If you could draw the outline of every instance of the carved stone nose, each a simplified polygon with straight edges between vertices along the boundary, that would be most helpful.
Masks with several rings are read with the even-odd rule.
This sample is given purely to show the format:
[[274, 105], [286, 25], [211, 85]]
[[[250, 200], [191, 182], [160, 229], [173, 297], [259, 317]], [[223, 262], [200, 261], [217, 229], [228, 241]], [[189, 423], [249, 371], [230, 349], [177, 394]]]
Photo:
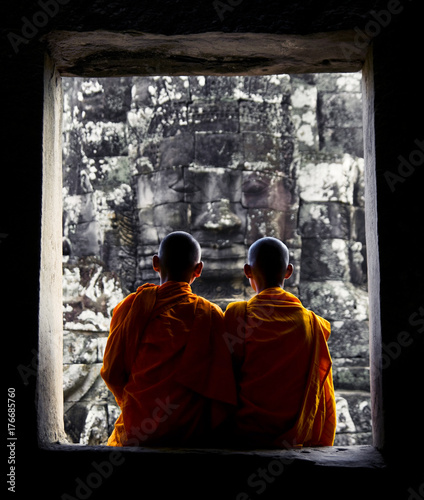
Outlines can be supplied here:
[[218, 232], [231, 230], [240, 227], [242, 222], [239, 217], [232, 212], [229, 200], [225, 199], [214, 202], [210, 202], [206, 204], [206, 210], [199, 218], [196, 222], [198, 227], [208, 231], [214, 231]]

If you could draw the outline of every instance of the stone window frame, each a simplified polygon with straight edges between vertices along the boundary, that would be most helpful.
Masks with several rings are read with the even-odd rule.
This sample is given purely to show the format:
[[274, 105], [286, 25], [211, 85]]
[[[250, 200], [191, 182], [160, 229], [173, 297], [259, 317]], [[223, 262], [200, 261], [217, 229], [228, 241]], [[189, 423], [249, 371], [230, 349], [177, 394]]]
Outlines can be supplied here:
[[[37, 389], [38, 439], [41, 448], [57, 451], [74, 451], [78, 445], [66, 445], [63, 417], [62, 361], [63, 357], [62, 290], [62, 148], [62, 99], [61, 76], [150, 76], [154, 74], [171, 75], [195, 74], [199, 75], [212, 74], [226, 76], [234, 75], [231, 59], [228, 66], [222, 62], [234, 48], [225, 43], [230, 35], [223, 36], [224, 42], [216, 44], [221, 56], [212, 61], [204, 59], [209, 68], [206, 72], [197, 66], [198, 61], [190, 62], [190, 51], [199, 44], [199, 37], [182, 37], [186, 44], [183, 48], [181, 62], [174, 56], [171, 69], [168, 64], [170, 53], [156, 54], [155, 69], [147, 65], [134, 70], [134, 56], [129, 49], [128, 72], [122, 64], [103, 56], [95, 72], [86, 66], [84, 50], [81, 46], [81, 33], [54, 33], [47, 42], [44, 73], [42, 213], [41, 234], [39, 324], [39, 351]], [[362, 71], [365, 179], [365, 215], [367, 250], [370, 329], [370, 357], [373, 445], [294, 450], [246, 451], [219, 450], [218, 453], [253, 454], [267, 459], [284, 456], [288, 459], [317, 463], [322, 466], [360, 467], [379, 468], [385, 465], [379, 450], [383, 445], [382, 394], [381, 381], [382, 361], [379, 294], [379, 273], [375, 163], [374, 103], [372, 51], [370, 47], [364, 48], [356, 60], [340, 57], [348, 53], [358, 54], [358, 48], [354, 46], [354, 33], [340, 32], [340, 39], [335, 32], [317, 36], [325, 41], [305, 65], [301, 55], [310, 54], [310, 37], [299, 37], [298, 44], [293, 45], [298, 61], [293, 64], [293, 54], [288, 54], [287, 61], [269, 42], [270, 35], [264, 35], [267, 54], [274, 64], [257, 63], [248, 74], [302, 73]], [[164, 450], [159, 453], [214, 453], [218, 450]], [[80, 450], [109, 453], [111, 448], [96, 446], [79, 446]], [[158, 453], [158, 450], [141, 449], [122, 449], [123, 452]], [[252, 40], [238, 36], [237, 40], [244, 49]], [[114, 49], [114, 34], [103, 34]], [[293, 35], [279, 35], [282, 43]], [[84, 33], [82, 46], [91, 37]], [[77, 46], [80, 50], [70, 56]], [[187, 65], [195, 65], [187, 70]], [[114, 69], [117, 65], [118, 75]]]

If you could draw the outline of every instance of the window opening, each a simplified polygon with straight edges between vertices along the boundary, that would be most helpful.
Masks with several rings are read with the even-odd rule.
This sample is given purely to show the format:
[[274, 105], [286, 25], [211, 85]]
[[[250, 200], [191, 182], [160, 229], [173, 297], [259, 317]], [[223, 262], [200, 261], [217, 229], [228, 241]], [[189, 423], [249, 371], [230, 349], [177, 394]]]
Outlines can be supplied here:
[[143, 282], [158, 282], [150, 262], [161, 238], [173, 229], [189, 230], [201, 243], [205, 268], [202, 277], [193, 284], [193, 290], [225, 308], [230, 301], [247, 299], [252, 295], [242, 270], [249, 244], [265, 234], [286, 241], [296, 271], [285, 287], [300, 298], [303, 304], [332, 322], [330, 343], [338, 412], [337, 445], [371, 444], [366, 249], [364, 221], [361, 73], [339, 73], [335, 74], [277, 75], [258, 77], [165, 77], [63, 78], [64, 100], [63, 135], [63, 240], [64, 404], [65, 429], [70, 441], [88, 445], [104, 444], [120, 411], [99, 375], [112, 307]]

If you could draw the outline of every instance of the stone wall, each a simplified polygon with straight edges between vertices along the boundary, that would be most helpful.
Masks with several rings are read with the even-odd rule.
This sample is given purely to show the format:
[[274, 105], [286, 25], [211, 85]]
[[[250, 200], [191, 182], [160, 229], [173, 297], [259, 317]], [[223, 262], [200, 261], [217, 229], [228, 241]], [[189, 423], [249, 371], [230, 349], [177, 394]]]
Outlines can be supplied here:
[[87, 444], [104, 443], [119, 412], [99, 373], [112, 309], [117, 302], [143, 282], [158, 282], [150, 263], [162, 237], [171, 230], [182, 229], [193, 233], [201, 243], [205, 268], [202, 278], [195, 282], [192, 289], [225, 307], [229, 301], [250, 298], [251, 292], [242, 270], [249, 244], [263, 235], [275, 236], [287, 242], [296, 272], [286, 284], [288, 289], [299, 296], [304, 304], [332, 322], [332, 333], [329, 344], [333, 359], [338, 415], [337, 444], [359, 444], [371, 442], [366, 274], [364, 224], [361, 83], [360, 74], [311, 74], [258, 77], [162, 77], [99, 79], [64, 79], [64, 221], [64, 373], [65, 427], [71, 441]]

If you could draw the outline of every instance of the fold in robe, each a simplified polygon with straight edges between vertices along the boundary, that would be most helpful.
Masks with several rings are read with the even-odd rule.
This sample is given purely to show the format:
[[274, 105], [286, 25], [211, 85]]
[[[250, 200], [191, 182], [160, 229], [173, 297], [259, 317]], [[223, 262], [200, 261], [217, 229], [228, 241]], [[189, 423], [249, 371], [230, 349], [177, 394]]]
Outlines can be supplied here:
[[192, 293], [190, 284], [170, 281], [160, 286], [147, 284], [140, 287], [115, 307], [111, 321], [110, 332], [105, 351], [101, 375], [122, 410], [107, 444], [114, 446], [169, 445], [183, 445], [198, 441], [205, 437], [227, 417], [230, 408], [236, 405], [235, 385], [230, 353], [223, 339], [223, 313], [218, 306]]
[[225, 339], [233, 355], [239, 394], [238, 407], [235, 418], [235, 432], [240, 442], [249, 445], [286, 448], [302, 446], [333, 446], [336, 426], [335, 400], [332, 376], [332, 363], [327, 343], [330, 333], [330, 323], [304, 307], [298, 298], [281, 288], [277, 287], [264, 290], [247, 302], [236, 302], [229, 304], [225, 313]]

